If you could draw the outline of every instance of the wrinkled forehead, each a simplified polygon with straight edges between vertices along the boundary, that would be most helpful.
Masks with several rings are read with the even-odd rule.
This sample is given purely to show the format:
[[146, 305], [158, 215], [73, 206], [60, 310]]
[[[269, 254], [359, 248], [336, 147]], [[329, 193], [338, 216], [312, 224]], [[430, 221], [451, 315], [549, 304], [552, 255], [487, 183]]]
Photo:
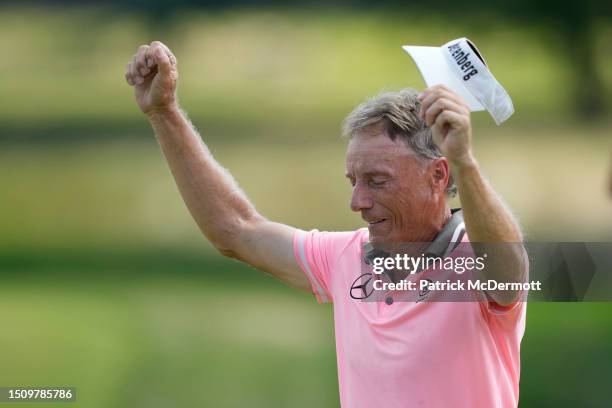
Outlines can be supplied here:
[[400, 166], [407, 161], [413, 161], [417, 159], [416, 155], [412, 149], [400, 138], [392, 139], [382, 132], [362, 132], [354, 133], [347, 146], [346, 159], [347, 172], [357, 172], [379, 170], [391, 170]]

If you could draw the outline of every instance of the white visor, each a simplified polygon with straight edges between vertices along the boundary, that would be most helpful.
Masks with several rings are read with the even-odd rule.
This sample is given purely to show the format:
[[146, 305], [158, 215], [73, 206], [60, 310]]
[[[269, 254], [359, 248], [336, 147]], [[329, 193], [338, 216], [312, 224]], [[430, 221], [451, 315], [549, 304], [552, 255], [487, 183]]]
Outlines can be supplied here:
[[468, 104], [471, 111], [481, 111], [486, 109], [498, 125], [508, 119], [515, 111], [509, 95], [488, 69], [484, 59], [473, 43], [466, 38], [460, 38], [449, 42], [440, 47], [410, 46], [403, 46], [404, 50], [413, 58], [428, 87], [439, 84], [443, 84], [463, 98]]

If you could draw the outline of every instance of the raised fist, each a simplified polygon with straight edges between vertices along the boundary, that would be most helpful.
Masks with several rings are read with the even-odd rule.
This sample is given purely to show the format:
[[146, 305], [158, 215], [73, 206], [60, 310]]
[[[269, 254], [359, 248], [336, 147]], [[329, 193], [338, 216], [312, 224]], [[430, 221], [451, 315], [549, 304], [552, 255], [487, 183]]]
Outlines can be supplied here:
[[157, 40], [148, 45], [141, 45], [132, 59], [126, 66], [125, 78], [129, 85], [134, 86], [135, 99], [142, 112], [148, 115], [176, 108], [176, 93], [178, 78], [178, 73], [176, 59], [167, 46]]

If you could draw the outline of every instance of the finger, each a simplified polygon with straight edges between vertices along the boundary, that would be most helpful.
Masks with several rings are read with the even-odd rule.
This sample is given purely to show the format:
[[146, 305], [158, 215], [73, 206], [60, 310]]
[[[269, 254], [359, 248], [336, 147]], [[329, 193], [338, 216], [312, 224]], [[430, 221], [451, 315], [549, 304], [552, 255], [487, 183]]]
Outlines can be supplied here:
[[446, 86], [439, 84], [441, 85], [436, 85], [425, 89], [419, 96], [420, 100], [422, 104], [431, 104], [435, 99], [444, 97], [448, 97], [451, 99], [455, 99], [450, 96], [454, 94], [450, 91]]
[[450, 89], [445, 86], [446, 85], [441, 84], [437, 84], [429, 87], [425, 89], [423, 93], [427, 93], [438, 92], [447, 91]]
[[157, 46], [161, 47], [168, 57], [169, 60], [171, 65], [175, 67], [177, 63], [176, 58], [168, 46], [163, 43], [158, 41], [155, 41], [151, 44], [159, 45]]
[[446, 98], [441, 98], [434, 101], [424, 113], [424, 116], [426, 124], [431, 127], [435, 122], [437, 117], [441, 112], [446, 111], [451, 111], [460, 114], [464, 115], [468, 114], [463, 107], [451, 100]]
[[447, 127], [452, 126], [450, 123], [452, 113], [443, 111], [437, 116], [435, 121], [431, 127], [432, 131], [432, 137], [434, 142], [437, 146], [441, 146], [443, 144], [447, 131]]
[[168, 56], [172, 66], [176, 68], [177, 62], [175, 55], [172, 52], [167, 46], [164, 46], [164, 48]]
[[152, 69], [155, 65], [155, 61], [154, 56], [156, 48], [158, 48], [161, 43], [158, 41], [153, 41], [147, 48], [145, 52], [144, 59], [145, 57], [144, 63], [147, 68]]
[[135, 62], [134, 62], [139, 73], [143, 78], [147, 75], [148, 75], [150, 71], [148, 67], [147, 69], [145, 58], [146, 50], [150, 47], [147, 45], [141, 45], [139, 48], [135, 58]]
[[[426, 96], [421, 105], [420, 111], [420, 115], [422, 119], [426, 120], [427, 119], [426, 115], [433, 105], [440, 101], [445, 101], [441, 103], [444, 105], [449, 109], [451, 109], [463, 114], [469, 115], [470, 111], [469, 107], [462, 100], [457, 98], [453, 95], [443, 90], [437, 90]], [[432, 124], [428, 122], [428, 126]]]
[[419, 94], [417, 95], [417, 99], [422, 102], [427, 97], [433, 94], [438, 93], [445, 89], [447, 89], [444, 85], [440, 84], [436, 85], [434, 85], [426, 88]]
[[450, 88], [443, 84], [437, 84], [438, 85], [434, 85], [432, 88], [437, 90], [441, 92], [442, 93], [452, 92]]
[[[173, 72], [171, 71], [176, 71], [176, 59], [168, 47], [163, 43], [158, 41], [154, 41], [148, 49], [146, 53], [145, 58], [150, 67], [157, 65], [163, 72], [167, 74]], [[163, 62], [164, 67], [159, 67]]]
[[419, 95], [421, 104], [420, 109], [420, 115], [423, 120], [425, 117], [425, 113], [429, 108], [436, 100], [442, 96], [440, 91], [438, 87], [431, 87], [426, 89]]
[[155, 43], [154, 41], [147, 49], [144, 56], [145, 60], [145, 66], [150, 70], [151, 70], [155, 67], [156, 63], [155, 58], [155, 53], [158, 47]]
[[149, 46], [146, 51], [145, 54], [145, 63], [147, 67], [151, 68], [156, 64], [155, 57], [156, 54], [160, 48], [162, 49], [165, 47], [164, 44], [159, 41], [153, 41]]
[[433, 134], [442, 134], [441, 130], [447, 127], [456, 128], [464, 126], [467, 126], [467, 119], [465, 116], [453, 111], [448, 111], [444, 110], [437, 116], [435, 121], [432, 126]]
[[129, 70], [132, 81], [136, 85], [140, 84], [145, 80], [139, 71], [137, 64], [138, 54], [135, 54], [132, 59], [131, 63], [129, 65]]
[[456, 104], [465, 107], [469, 112], [469, 107], [465, 99], [455, 92], [443, 86], [440, 90], [440, 94], [444, 97], [453, 100]]
[[131, 69], [131, 63], [127, 63], [129, 64], [126, 64], [125, 73], [125, 78], [128, 84], [132, 86], [134, 85], [134, 82], [132, 78]]
[[469, 108], [467, 103], [464, 99], [448, 88], [443, 85], [436, 85], [426, 89], [420, 94], [418, 98], [421, 102], [421, 115], [424, 119], [424, 114], [431, 104], [436, 100], [440, 98], [446, 98], [454, 101], [457, 105], [464, 106], [469, 113]]
[[164, 76], [168, 75], [172, 73], [174, 69], [173, 65], [167, 52], [164, 48], [163, 44], [160, 43], [153, 46], [153, 54], [152, 56], [158, 68], [159, 72], [163, 74]]

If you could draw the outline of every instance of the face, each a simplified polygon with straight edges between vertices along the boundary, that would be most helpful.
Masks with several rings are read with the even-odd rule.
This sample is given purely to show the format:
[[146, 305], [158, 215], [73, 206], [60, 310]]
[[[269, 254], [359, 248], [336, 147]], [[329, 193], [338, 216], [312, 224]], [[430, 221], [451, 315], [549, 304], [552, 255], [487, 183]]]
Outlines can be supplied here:
[[346, 158], [346, 175], [352, 186], [351, 209], [356, 212], [360, 212], [369, 229], [370, 241], [375, 244], [406, 242], [430, 242], [442, 227], [449, 214], [445, 191], [449, 174], [446, 159], [442, 158], [431, 160], [423, 159], [416, 155], [408, 145], [398, 137], [394, 142], [379, 129], [371, 129], [355, 134], [349, 142]]

